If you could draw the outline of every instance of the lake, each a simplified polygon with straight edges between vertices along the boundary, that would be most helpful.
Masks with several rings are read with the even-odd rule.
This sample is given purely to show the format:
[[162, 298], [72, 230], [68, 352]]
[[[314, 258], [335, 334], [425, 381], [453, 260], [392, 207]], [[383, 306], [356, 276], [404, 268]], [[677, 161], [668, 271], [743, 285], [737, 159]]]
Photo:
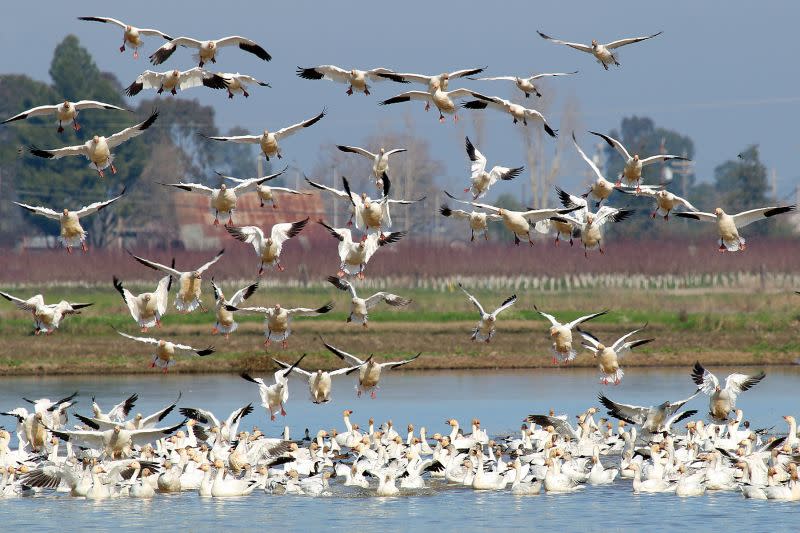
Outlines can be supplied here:
[[[26, 528], [62, 530], [69, 519], [68, 529], [99, 529], [140, 530], [146, 528], [185, 527], [198, 531], [227, 528], [309, 531], [325, 528], [370, 531], [528, 529], [575, 531], [644, 530], [671, 528], [706, 530], [735, 526], [735, 530], [795, 530], [797, 504], [744, 500], [738, 492], [710, 494], [699, 498], [682, 499], [672, 495], [633, 495], [629, 480], [618, 480], [613, 486], [589, 488], [577, 494], [515, 497], [508, 492], [479, 493], [467, 488], [448, 487], [418, 495], [387, 499], [371, 497], [368, 493], [334, 490], [334, 497], [274, 496], [258, 492], [246, 498], [202, 500], [194, 493], [156, 497], [153, 501], [123, 499], [94, 502], [49, 494], [36, 497], [0, 500], [3, 530]], [[313, 405], [308, 399], [306, 380], [292, 377], [286, 418], [271, 422], [261, 407], [243, 421], [241, 429], [256, 425], [271, 436], [279, 434], [287, 423], [294, 437], [301, 437], [304, 429], [343, 429], [342, 410], [354, 409], [352, 420], [365, 428], [370, 415], [379, 423], [391, 419], [402, 435], [407, 423], [426, 427], [429, 434], [450, 432], [445, 419], [456, 418], [467, 427], [474, 416], [491, 435], [517, 431], [524, 417], [531, 413], [547, 413], [550, 409], [574, 415], [597, 403], [596, 396], [601, 391], [617, 402], [650, 405], [689, 396], [694, 390], [689, 368], [630, 368], [620, 386], [601, 386], [596, 370], [572, 368], [489, 371], [386, 372], [376, 399], [355, 396], [353, 375], [334, 381], [333, 401], [326, 405]], [[0, 378], [0, 410], [25, 405], [20, 396], [60, 398], [79, 390], [77, 413], [89, 414], [92, 394], [104, 409], [135, 392], [141, 396], [134, 410], [146, 415], [172, 402], [181, 390], [180, 406], [209, 408], [222, 417], [249, 402], [259, 405], [258, 388], [234, 375], [153, 375], [87, 377], [83, 376]], [[768, 367], [766, 380], [740, 397], [738, 405], [755, 428], [775, 426], [776, 431], [786, 432], [783, 414], [798, 414], [799, 367]], [[686, 406], [706, 413], [707, 397], [699, 397]], [[733, 369], [709, 368], [722, 379]], [[13, 430], [15, 419], [3, 417], [0, 423]], [[164, 423], [180, 421], [177, 409]], [[736, 368], [737, 372], [755, 373], [761, 368]], [[616, 461], [610, 457], [603, 462], [608, 466]]]

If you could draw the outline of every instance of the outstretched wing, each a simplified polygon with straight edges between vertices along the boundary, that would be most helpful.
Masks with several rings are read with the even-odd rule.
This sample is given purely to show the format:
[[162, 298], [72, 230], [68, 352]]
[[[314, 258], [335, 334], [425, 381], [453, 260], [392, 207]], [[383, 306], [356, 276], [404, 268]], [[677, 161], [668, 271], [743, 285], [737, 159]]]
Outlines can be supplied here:
[[225, 251], [226, 250], [222, 249], [216, 255], [213, 259], [196, 269], [195, 271], [200, 274], [206, 270], [215, 263], [221, 258]]
[[517, 295], [513, 295], [507, 299], [492, 313], [495, 317], [501, 312], [515, 304], [517, 299]]
[[408, 364], [416, 360], [421, 354], [420, 352], [412, 357], [408, 359], [400, 361], [380, 363], [379, 365], [381, 369], [385, 368], [392, 369]]
[[571, 322], [564, 324], [568, 329], [573, 329], [578, 325], [584, 322], [591, 320], [595, 318], [606, 314], [609, 310], [605, 310], [600, 312], [587, 315], [580, 317]]
[[651, 408], [619, 403], [612, 401], [601, 393], [598, 396], [600, 403], [608, 409], [608, 414], [613, 417], [626, 422], [634, 424], [643, 424], [647, 418]]
[[144, 121], [140, 123], [114, 134], [105, 140], [110, 148], [116, 147], [126, 141], [142, 134], [147, 129], [157, 120], [159, 113], [157, 109], [154, 109], [150, 116]]
[[117, 330], [115, 330], [118, 334], [122, 336], [135, 341], [144, 343], [149, 344], [158, 344], [159, 340], [154, 338], [148, 337], [135, 337], [122, 332]]
[[54, 210], [44, 207], [36, 206], [32, 206], [24, 203], [14, 202], [15, 204], [36, 214], [44, 216], [51, 219], [60, 220], [60, 214]]
[[466, 294], [469, 300], [476, 308], [481, 315], [482, 316], [486, 314], [483, 308], [478, 300], [468, 292], [459, 281], [458, 285], [461, 290]]
[[304, 128], [310, 127], [311, 126], [323, 118], [327, 111], [323, 109], [319, 114], [312, 118], [293, 125], [279, 130], [274, 133], [276, 139], [281, 139], [291, 135], [295, 133]]
[[664, 32], [659, 31], [657, 33], [647, 36], [628, 38], [618, 40], [605, 44], [605, 48], [610, 49], [615, 49], [626, 45], [635, 43], [650, 39], [655, 37], [659, 35]]
[[309, 219], [307, 216], [305, 219], [292, 223], [284, 223], [273, 225], [271, 232], [271, 238], [279, 244], [299, 234], [307, 224]]
[[304, 79], [315, 80], [325, 79], [342, 83], [348, 83], [350, 80], [350, 72], [334, 65], [320, 65], [320, 66], [305, 68], [297, 66], [296, 75]]
[[584, 51], [582, 52], [592, 53], [592, 47], [581, 43], [569, 42], [553, 38], [537, 30], [537, 32], [541, 37], [554, 43], [568, 46], [577, 50]]
[[795, 210], [796, 206], [791, 204], [790, 206], [780, 207], [769, 207], [750, 210], [733, 215], [734, 222], [738, 228], [744, 227], [758, 220], [789, 212]]
[[527, 417], [526, 421], [545, 427], [552, 426], [557, 433], [562, 436], [574, 440], [579, 439], [579, 436], [575, 430], [567, 421], [553, 416], [532, 414]]
[[265, 240], [265, 237], [262, 230], [255, 226], [243, 226], [239, 227], [235, 226], [226, 226], [226, 230], [233, 237], [242, 242], [252, 244], [256, 252], [260, 253]]
[[87, 206], [83, 207], [79, 210], [75, 212], [76, 216], [81, 217], [94, 213], [101, 210], [109, 205], [114, 202], [118, 200], [125, 194], [126, 189], [124, 186], [120, 194], [113, 198], [106, 201], [99, 202], [95, 202]]
[[578, 144], [575, 136], [574, 131], [572, 135], [574, 145], [579, 154], [582, 158], [590, 167], [594, 173], [597, 177], [604, 180], [605, 178], [593, 160], [588, 157], [583, 151]]
[[235, 306], [239, 305], [244, 301], [248, 299], [252, 296], [259, 286], [259, 282], [258, 281], [241, 289], [234, 293], [234, 294], [229, 301], [231, 305]]
[[152, 269], [161, 271], [176, 277], [176, 278], [180, 278], [183, 273], [174, 269], [153, 261], [152, 261], [136, 256], [129, 251], [128, 252], [135, 260], [148, 267]]
[[374, 294], [365, 300], [365, 304], [368, 309], [373, 307], [382, 301], [384, 301], [389, 305], [395, 307], [403, 307], [408, 305], [413, 301], [394, 294], [382, 291]]
[[538, 308], [535, 304], [534, 307], [535, 311], [545, 318], [550, 322], [552, 326], [557, 326], [555, 327], [561, 326], [561, 323], [552, 315], [544, 312], [538, 309]]
[[354, 286], [348, 281], [344, 279], [340, 278], [336, 276], [328, 276], [326, 280], [338, 289], [344, 291], [349, 291], [352, 298], [356, 298], [357, 296]]
[[703, 212], [696, 211], [687, 213], [682, 212], [678, 213], [674, 213], [674, 215], [681, 218], [685, 218], [694, 220], [710, 222], [716, 222], [717, 218], [715, 214]]
[[592, 134], [600, 137], [606, 141], [610, 146], [617, 150], [617, 151], [626, 161], [632, 158], [624, 146], [621, 142], [607, 135], [592, 131], [588, 132]]
[[329, 344], [322, 339], [324, 346], [336, 356], [352, 365], [363, 365], [365, 361], [351, 354], [337, 348]]

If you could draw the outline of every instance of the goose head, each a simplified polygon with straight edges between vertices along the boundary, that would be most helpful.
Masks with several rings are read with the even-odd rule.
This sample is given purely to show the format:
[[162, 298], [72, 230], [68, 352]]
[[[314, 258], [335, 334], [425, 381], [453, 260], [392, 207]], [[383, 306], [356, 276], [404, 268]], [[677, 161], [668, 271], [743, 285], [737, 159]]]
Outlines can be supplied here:
[[100, 139], [98, 135], [94, 135], [91, 141], [95, 145], [99, 143], [99, 139]]
[[641, 157], [637, 154], [634, 154], [632, 158], [632, 159], [634, 163], [639, 162], [640, 158]]
[[226, 183], [225, 185], [224, 183], [220, 185], [220, 189], [221, 191], [225, 191], [227, 188]]
[[606, 347], [604, 344], [600, 343], [597, 345], [597, 349], [599, 353], [600, 352], [606, 349]]
[[65, 100], [63, 104], [63, 108], [66, 110], [69, 110], [72, 105], [70, 101], [66, 100]]
[[66, 217], [69, 215], [69, 210], [66, 208], [64, 208], [62, 212], [63, 216]]
[[351, 77], [355, 78], [356, 76], [357, 78], [357, 70], [355, 69], [351, 69], [350, 72]]
[[593, 39], [591, 42], [591, 46], [594, 50], [595, 49], [597, 48], [599, 43], [598, 42], [596, 39]]
[[557, 335], [558, 331], [558, 327], [556, 326], [551, 326], [550, 330], [550, 335], [551, 337], [555, 337]]
[[385, 148], [383, 147], [381, 147], [379, 151], [380, 155], [383, 155], [385, 152]]
[[166, 345], [166, 341], [162, 339], [158, 341], [158, 346], [162, 348], [164, 348]]
[[277, 302], [274, 306], [274, 310], [277, 312], [280, 312], [281, 308], [281, 305], [278, 303]]
[[714, 210], [714, 214], [718, 217], [720, 217], [725, 214], [722, 208], [718, 207]]

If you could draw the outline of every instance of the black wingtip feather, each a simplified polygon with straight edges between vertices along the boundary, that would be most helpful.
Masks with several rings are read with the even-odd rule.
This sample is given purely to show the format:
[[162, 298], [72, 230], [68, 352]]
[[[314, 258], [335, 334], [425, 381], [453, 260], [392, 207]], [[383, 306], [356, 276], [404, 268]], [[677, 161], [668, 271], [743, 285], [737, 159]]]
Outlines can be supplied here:
[[272, 57], [264, 48], [259, 45], [255, 43], [240, 43], [238, 47], [243, 50], [253, 54], [265, 61], [271, 61]]
[[34, 155], [39, 157], [48, 158], [52, 158], [55, 156], [48, 151], [39, 149], [36, 145], [29, 145], [29, 152]]
[[124, 92], [129, 97], [135, 96], [140, 93], [143, 89], [143, 83], [134, 82], [126, 88]]
[[447, 216], [448, 217], [452, 215], [452, 211], [450, 207], [446, 204], [442, 204], [440, 207], [440, 212], [443, 216]]
[[324, 78], [324, 74], [319, 72], [314, 68], [303, 68], [298, 66], [296, 72], [297, 76], [309, 80], [318, 80]]

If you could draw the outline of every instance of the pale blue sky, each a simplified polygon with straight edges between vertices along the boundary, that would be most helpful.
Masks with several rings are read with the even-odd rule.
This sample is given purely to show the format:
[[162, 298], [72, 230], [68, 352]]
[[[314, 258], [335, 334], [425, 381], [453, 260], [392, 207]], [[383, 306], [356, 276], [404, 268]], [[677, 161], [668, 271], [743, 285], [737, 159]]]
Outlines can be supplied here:
[[[435, 155], [445, 163], [447, 176], [466, 176], [468, 168], [462, 136], [474, 134], [469, 112], [462, 111], [463, 123], [439, 125], [434, 112], [424, 113], [420, 102], [378, 108], [378, 102], [411, 87], [387, 82], [375, 86], [372, 97], [344, 95], [345, 87], [330, 82], [302, 80], [294, 75], [295, 67], [332, 63], [346, 68], [383, 66], [401, 71], [436, 73], [455, 68], [488, 64], [488, 75], [579, 69], [579, 75], [554, 81], [547, 87], [559, 95], [547, 118], [559, 129], [561, 101], [571, 98], [579, 103], [581, 128], [604, 131], [618, 126], [621, 118], [635, 113], [652, 117], [657, 124], [689, 135], [695, 142], [698, 179], [710, 179], [714, 167], [750, 143], [759, 142], [765, 162], [777, 172], [779, 197], [791, 191], [798, 181], [800, 97], [795, 35], [800, 9], [798, 2], [704, 2], [679, 0], [668, 2], [436, 2], [411, 0], [400, 3], [358, 2], [175, 2], [140, 0], [133, 2], [19, 2], [5, 4], [3, 30], [0, 34], [0, 73], [25, 73], [45, 81], [53, 48], [67, 33], [75, 33], [92, 53], [101, 69], [113, 72], [127, 85], [143, 70], [152, 68], [146, 58], [162, 41], [150, 37], [139, 60], [118, 52], [122, 31], [109, 25], [78, 21], [81, 15], [110, 16], [172, 34], [212, 39], [235, 33], [256, 40], [274, 56], [269, 64], [236, 49], [223, 49], [214, 70], [246, 72], [272, 83], [273, 89], [254, 88], [252, 98], [228, 100], [220, 93], [196, 89], [179, 97], [195, 97], [217, 109], [217, 122], [224, 128], [240, 124], [254, 132], [287, 125], [311, 116], [326, 106], [330, 114], [323, 121], [284, 143], [285, 156], [308, 172], [317, 162], [317, 150], [323, 143], [358, 144], [367, 134], [413, 117], [417, 133], [431, 142]], [[621, 68], [606, 72], [588, 55], [544, 41], [535, 30], [568, 40], [588, 42], [594, 37], [602, 41], [663, 31], [661, 37], [622, 49]], [[492, 163], [524, 164], [521, 140], [507, 116], [485, 112], [486, 122], [482, 149]], [[559, 184], [575, 187], [585, 170], [572, 150], [567, 151]], [[465, 82], [468, 87], [509, 98], [514, 87], [502, 82]], [[156, 70], [194, 67], [189, 51], [181, 49]], [[591, 136], [578, 132], [583, 148], [591, 150]]]

